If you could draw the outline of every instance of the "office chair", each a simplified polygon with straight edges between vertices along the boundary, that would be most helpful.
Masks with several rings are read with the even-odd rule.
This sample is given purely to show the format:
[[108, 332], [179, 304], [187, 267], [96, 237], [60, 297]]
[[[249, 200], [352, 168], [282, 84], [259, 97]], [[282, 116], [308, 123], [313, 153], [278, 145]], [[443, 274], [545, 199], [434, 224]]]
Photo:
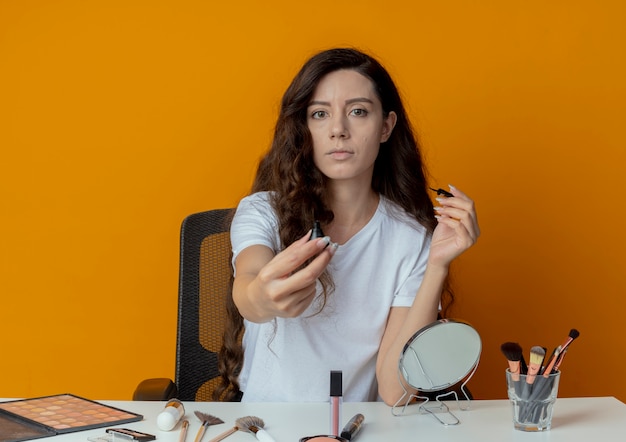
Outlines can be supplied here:
[[175, 382], [166, 378], [153, 378], [142, 381], [137, 387], [133, 395], [133, 400], [167, 400], [175, 397], [184, 401], [211, 401], [213, 391], [218, 381], [217, 356], [221, 346], [226, 317], [225, 301], [230, 294], [232, 270], [230, 261], [232, 256], [229, 232], [233, 209], [217, 209], [189, 215], [182, 223], [180, 237], [180, 257]]

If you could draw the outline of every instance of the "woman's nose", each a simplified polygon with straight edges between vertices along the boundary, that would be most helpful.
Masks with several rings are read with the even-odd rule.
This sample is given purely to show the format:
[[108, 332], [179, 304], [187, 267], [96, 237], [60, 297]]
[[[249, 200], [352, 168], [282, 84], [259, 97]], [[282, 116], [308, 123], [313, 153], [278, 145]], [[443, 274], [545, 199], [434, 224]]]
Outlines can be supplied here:
[[330, 138], [348, 138], [349, 133], [345, 119], [342, 116], [337, 118], [333, 118], [332, 121], [330, 131]]

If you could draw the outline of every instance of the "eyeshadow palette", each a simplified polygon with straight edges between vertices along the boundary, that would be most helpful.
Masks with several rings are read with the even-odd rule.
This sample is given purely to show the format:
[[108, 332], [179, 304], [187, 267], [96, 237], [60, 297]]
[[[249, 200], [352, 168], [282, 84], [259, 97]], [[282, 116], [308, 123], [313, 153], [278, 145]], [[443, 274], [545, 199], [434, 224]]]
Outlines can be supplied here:
[[4, 402], [0, 402], [0, 442], [15, 442], [66, 433], [121, 424], [141, 420], [144, 416], [69, 394], [58, 395]]

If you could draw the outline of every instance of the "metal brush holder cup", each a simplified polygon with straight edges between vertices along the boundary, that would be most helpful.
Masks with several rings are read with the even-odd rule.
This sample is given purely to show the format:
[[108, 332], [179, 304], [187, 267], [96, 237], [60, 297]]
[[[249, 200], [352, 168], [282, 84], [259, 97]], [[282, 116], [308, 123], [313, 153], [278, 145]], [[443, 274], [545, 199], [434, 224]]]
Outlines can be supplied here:
[[[402, 352], [399, 362], [398, 374], [404, 393], [392, 408], [392, 413], [397, 416], [404, 415], [409, 404], [415, 399], [419, 402], [418, 412], [432, 414], [442, 425], [457, 425], [460, 421], [441, 399], [453, 397], [461, 410], [469, 410], [470, 397], [465, 387], [478, 367], [482, 346], [479, 334], [470, 324], [459, 320], [441, 319], [426, 326], [414, 334], [407, 342]], [[461, 405], [457, 392], [449, 389], [460, 384], [466, 406]], [[423, 393], [434, 393], [435, 400], [431, 400], [432, 394], [424, 397]], [[406, 385], [417, 390], [417, 394], [408, 390]]]

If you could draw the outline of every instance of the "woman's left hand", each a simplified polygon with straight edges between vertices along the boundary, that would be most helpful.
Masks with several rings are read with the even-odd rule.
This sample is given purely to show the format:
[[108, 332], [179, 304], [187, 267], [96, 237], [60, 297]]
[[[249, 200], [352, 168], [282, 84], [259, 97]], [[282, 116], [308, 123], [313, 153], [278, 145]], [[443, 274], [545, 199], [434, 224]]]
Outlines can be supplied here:
[[450, 185], [450, 191], [454, 197], [437, 197], [438, 204], [435, 208], [438, 224], [434, 231], [431, 243], [429, 262], [436, 265], [447, 266], [456, 258], [476, 242], [480, 234], [480, 229], [478, 224], [474, 202], [461, 191]]

